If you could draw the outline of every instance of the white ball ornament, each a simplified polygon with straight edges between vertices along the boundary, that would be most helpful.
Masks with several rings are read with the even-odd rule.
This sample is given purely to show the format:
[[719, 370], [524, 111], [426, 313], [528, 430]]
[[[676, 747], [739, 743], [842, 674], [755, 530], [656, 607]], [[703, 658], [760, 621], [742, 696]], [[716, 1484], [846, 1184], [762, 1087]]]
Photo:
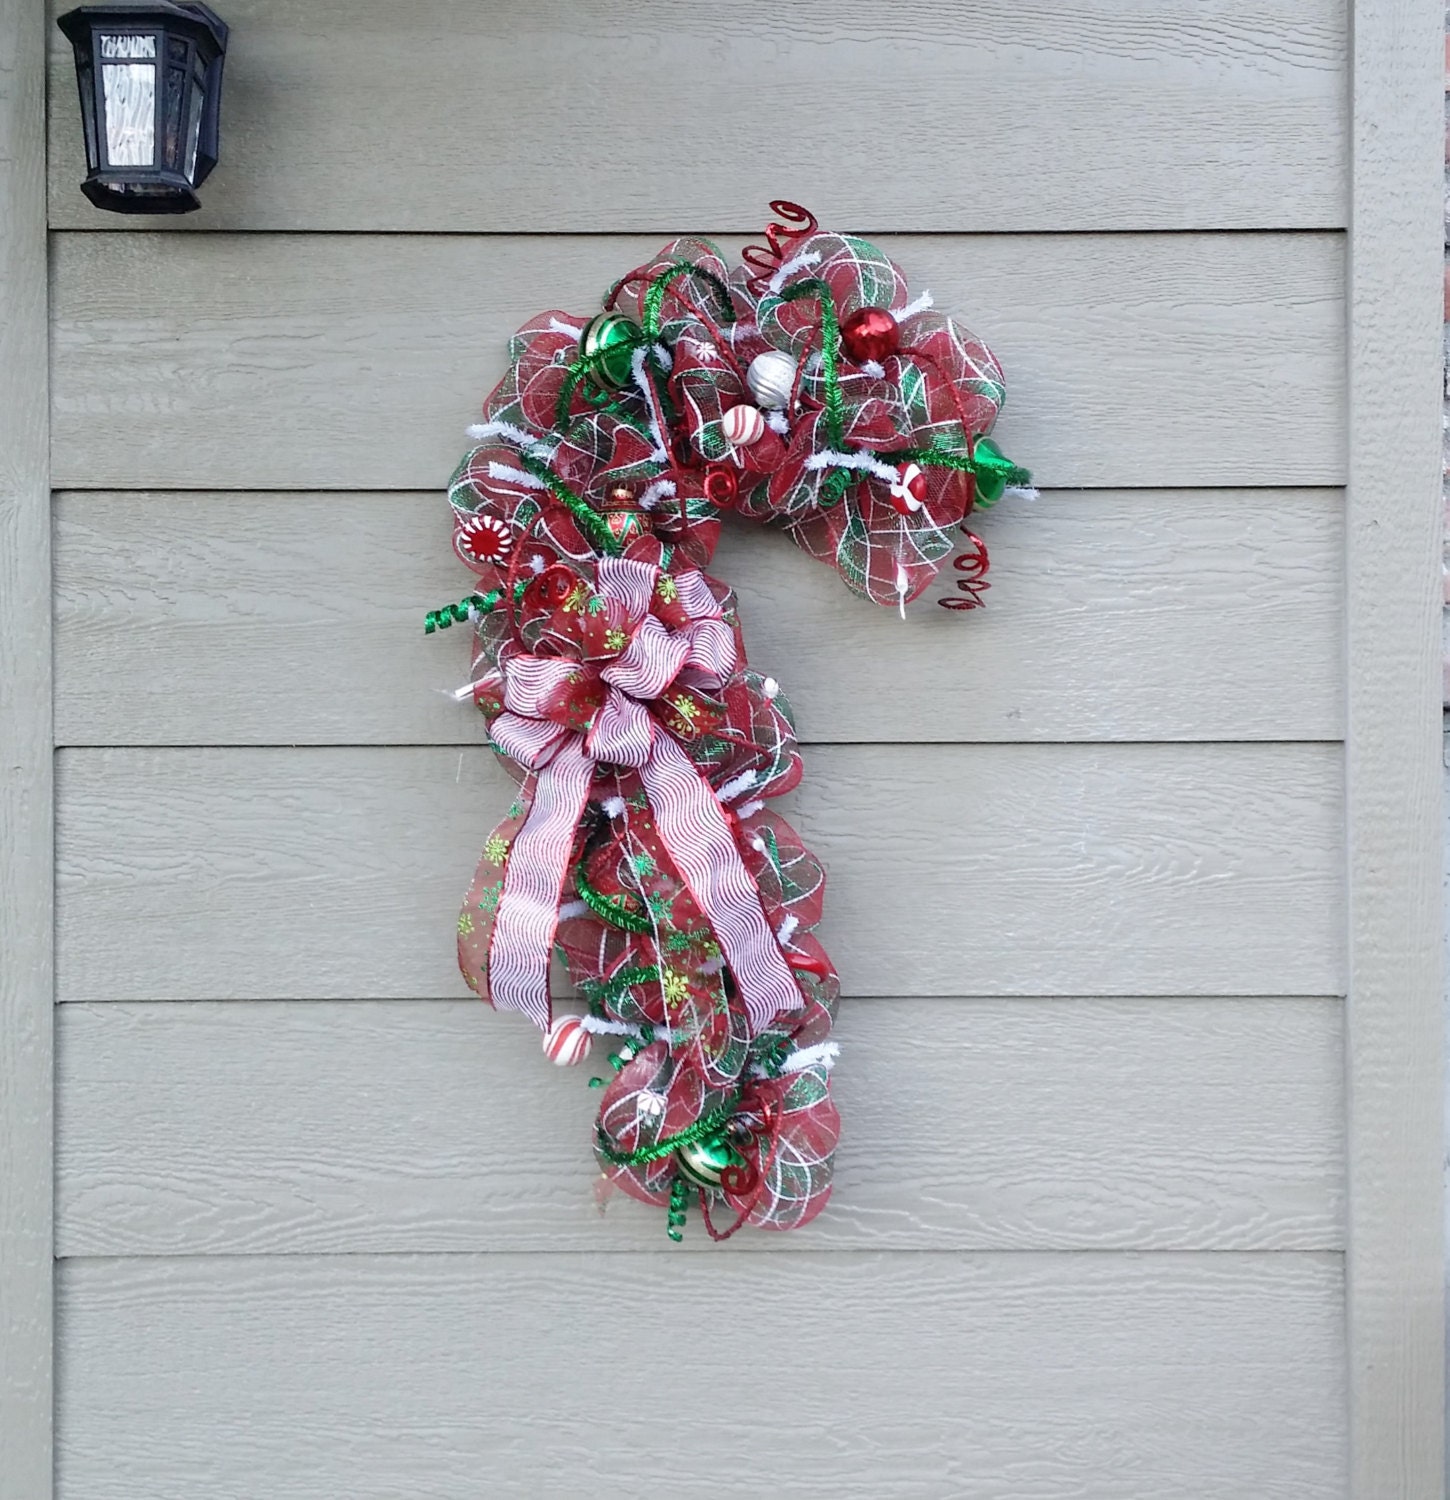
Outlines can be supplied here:
[[784, 410], [788, 405], [796, 382], [796, 361], [789, 355], [779, 350], [768, 350], [756, 356], [747, 369], [746, 382], [759, 406], [772, 410]]
[[560, 1016], [552, 1022], [543, 1040], [543, 1049], [547, 1057], [555, 1064], [561, 1066], [574, 1066], [587, 1059], [592, 1047], [592, 1036], [577, 1016]]
[[765, 418], [757, 407], [742, 403], [727, 410], [722, 416], [722, 432], [731, 445], [750, 446], [762, 439], [766, 429]]

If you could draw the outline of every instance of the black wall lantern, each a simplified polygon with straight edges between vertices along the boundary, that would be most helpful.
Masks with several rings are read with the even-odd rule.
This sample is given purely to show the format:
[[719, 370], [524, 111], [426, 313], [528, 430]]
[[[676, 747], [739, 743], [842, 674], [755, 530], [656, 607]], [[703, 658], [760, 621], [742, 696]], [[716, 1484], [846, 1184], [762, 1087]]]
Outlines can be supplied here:
[[58, 25], [74, 47], [88, 170], [81, 190], [99, 208], [126, 213], [185, 213], [201, 207], [195, 191], [216, 164], [223, 61], [229, 28], [205, 4], [157, 0], [149, 4], [84, 5], [59, 18]]

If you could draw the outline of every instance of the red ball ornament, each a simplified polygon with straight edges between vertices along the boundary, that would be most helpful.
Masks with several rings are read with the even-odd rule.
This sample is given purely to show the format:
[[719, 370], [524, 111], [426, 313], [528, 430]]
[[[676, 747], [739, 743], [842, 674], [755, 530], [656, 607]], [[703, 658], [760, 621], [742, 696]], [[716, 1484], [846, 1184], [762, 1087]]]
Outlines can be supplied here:
[[900, 341], [899, 325], [891, 313], [882, 308], [866, 307], [856, 311], [845, 320], [841, 328], [841, 342], [846, 355], [857, 365], [872, 361], [879, 363], [896, 352]]

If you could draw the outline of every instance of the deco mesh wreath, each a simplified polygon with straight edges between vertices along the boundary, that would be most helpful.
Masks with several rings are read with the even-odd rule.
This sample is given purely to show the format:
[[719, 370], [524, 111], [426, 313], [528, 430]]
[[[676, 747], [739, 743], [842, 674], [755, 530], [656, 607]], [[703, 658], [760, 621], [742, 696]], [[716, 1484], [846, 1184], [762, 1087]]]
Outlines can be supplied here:
[[[517, 800], [487, 841], [458, 922], [460, 964], [468, 984], [497, 1008], [524, 1011], [545, 1033], [544, 1052], [558, 1063], [582, 1062], [595, 1035], [616, 1039], [593, 1142], [606, 1182], [668, 1210], [667, 1233], [678, 1240], [693, 1196], [714, 1239], [748, 1224], [781, 1230], [809, 1222], [828, 1199], [839, 1121], [829, 1090], [838, 976], [814, 932], [821, 915], [825, 872], [791, 826], [766, 804], [798, 783], [802, 769], [791, 711], [775, 682], [748, 667], [733, 593], [707, 573], [725, 510], [780, 528], [872, 602], [899, 607], [928, 590], [966, 515], [1028, 480], [987, 438], [1005, 395], [1000, 367], [984, 345], [921, 296], [912, 300], [900, 269], [864, 239], [824, 231], [795, 204], [772, 204], [779, 218], [733, 270], [709, 240], [682, 237], [616, 283], [593, 318], [542, 312], [511, 339], [509, 371], [489, 398], [450, 489], [457, 555], [480, 578], [480, 591], [427, 616], [426, 630], [475, 621], [474, 680], [458, 693], [485, 713], [493, 745], [521, 783]], [[979, 603], [988, 560], [971, 532], [949, 608]], [[556, 947], [590, 1010], [553, 1018], [548, 968]]]

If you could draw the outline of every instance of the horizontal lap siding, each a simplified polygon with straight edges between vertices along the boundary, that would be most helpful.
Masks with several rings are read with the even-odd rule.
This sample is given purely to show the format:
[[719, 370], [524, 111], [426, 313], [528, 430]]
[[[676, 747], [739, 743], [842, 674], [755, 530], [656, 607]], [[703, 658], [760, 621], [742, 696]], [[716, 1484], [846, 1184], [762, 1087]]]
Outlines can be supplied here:
[[[1346, 32], [1339, 0], [1140, 0], [886, 7], [816, 0], [763, 14], [611, 4], [233, 0], [223, 163], [190, 220], [121, 223], [78, 197], [73, 89], [58, 39], [51, 58], [53, 357], [59, 905], [59, 1493], [63, 1500], [379, 1500], [401, 1494], [741, 1496], [842, 1496], [1329, 1500], [1343, 1492], [1342, 679]], [[511, 785], [483, 746], [481, 719], [437, 693], [466, 679], [464, 631], [424, 639], [420, 613], [466, 592], [440, 493], [516, 325], [548, 303], [580, 314], [673, 232], [752, 233], [771, 193], [868, 232], [1001, 354], [1011, 390], [999, 437], [1047, 489], [976, 519], [994, 560], [986, 612], [877, 614], [779, 536], [729, 527], [714, 570], [737, 589], [753, 664], [779, 678], [799, 714], [807, 780], [782, 808], [830, 867], [824, 937], [843, 973], [839, 1194], [802, 1233], [671, 1247], [638, 1204], [592, 1205], [587, 1072], [548, 1069], [531, 1029], [463, 997], [451, 950], [452, 909]], [[685, 153], [662, 134], [708, 116]]]
[[[812, 748], [804, 783], [783, 807], [831, 874], [821, 935], [838, 963], [847, 995], [1339, 994], [1341, 981], [1341, 771], [1338, 745], [837, 746]], [[515, 788], [484, 747], [66, 751], [60, 756], [58, 852], [59, 993], [64, 1000], [444, 997], [460, 989], [449, 935], [456, 904], [488, 831], [510, 802]]]
[[[544, 1069], [532, 1030], [491, 1021], [470, 998], [457, 1001], [67, 1005], [60, 1014], [61, 1118], [57, 1212], [62, 1255], [160, 1255], [555, 1250], [676, 1252], [660, 1234], [657, 1214], [619, 1195], [601, 1222], [589, 1192], [597, 1171], [586, 1145], [598, 1097], [584, 1081], [606, 1065], [602, 1045], [582, 1070]], [[1178, 1000], [871, 1000], [844, 1005], [835, 1033], [844, 1051], [833, 1084], [846, 1121], [831, 1211], [791, 1235], [740, 1235], [726, 1252], [874, 1249], [1338, 1249], [1342, 1242], [1341, 1004], [1331, 999]], [[714, 1253], [704, 1235], [687, 1235], [683, 1249]]]
[[620, 1500], [654, 1488], [685, 1500], [759, 1500], [759, 1496], [892, 1500], [1104, 1500], [1190, 1494], [1197, 1500], [1341, 1500], [1345, 1465], [1341, 1258], [1306, 1254], [1006, 1255], [929, 1254], [511, 1255], [70, 1261], [60, 1276], [59, 1319], [68, 1387], [59, 1418], [59, 1492], [72, 1500], [376, 1500], [585, 1495]]
[[[1341, 726], [1342, 495], [1337, 491], [1047, 492], [1035, 506], [1010, 503], [973, 521], [992, 553], [989, 607], [967, 618], [924, 606], [902, 621], [883, 617], [843, 589], [837, 576], [762, 529], [730, 526], [711, 570], [736, 587], [751, 663], [781, 680], [805, 742], [1338, 738]], [[442, 695], [468, 679], [469, 632], [424, 636], [421, 613], [465, 592], [470, 578], [451, 554], [448, 510], [437, 494], [64, 494], [55, 512], [57, 737], [62, 745], [482, 743], [484, 719]]]
[[[666, 12], [637, 0], [582, 6], [563, 0], [515, 0], [481, 7], [472, 0], [232, 0], [222, 163], [194, 220], [141, 221], [146, 228], [496, 231], [754, 229], [770, 195], [805, 201], [827, 222], [869, 231], [1313, 227], [1345, 223], [1346, 33], [1339, 0], [1091, 0], [878, 6], [867, 0], [815, 0], [774, 8], [673, 5]], [[51, 222], [58, 227], [117, 228], [82, 199], [75, 83], [63, 40], [51, 32]]]
[[[579, 314], [593, 308], [615, 278], [659, 250], [660, 238], [293, 235], [160, 236], [65, 234], [53, 238], [53, 481], [59, 488], [437, 490], [465, 449], [464, 429], [503, 372], [506, 337], [546, 304]], [[1045, 487], [1340, 485], [1344, 474], [1343, 237], [1330, 234], [883, 237], [913, 283], [984, 335], [1005, 366], [1009, 395], [998, 436]]]

